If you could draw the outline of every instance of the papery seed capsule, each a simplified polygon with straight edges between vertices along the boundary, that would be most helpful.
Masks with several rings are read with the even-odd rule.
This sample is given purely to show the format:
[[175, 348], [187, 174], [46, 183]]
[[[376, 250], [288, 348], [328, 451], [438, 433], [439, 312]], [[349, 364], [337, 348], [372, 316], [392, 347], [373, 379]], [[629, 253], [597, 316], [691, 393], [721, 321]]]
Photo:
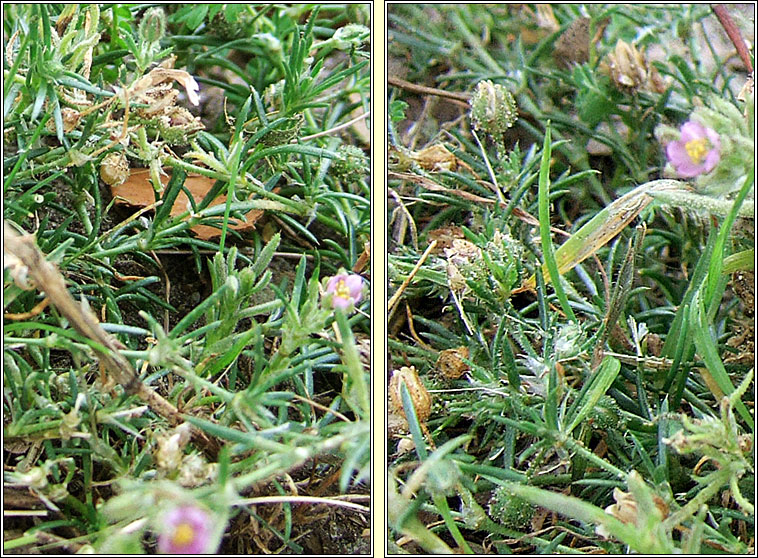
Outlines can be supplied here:
[[[61, 114], [64, 134], [73, 130], [78, 124], [81, 118], [81, 113], [73, 108], [63, 107], [61, 110]], [[52, 133], [56, 133], [55, 118], [50, 118], [46, 124], [46, 129]]]
[[460, 347], [458, 348], [448, 349], [441, 352], [436, 363], [438, 369], [447, 379], [458, 379], [464, 374], [469, 371], [469, 366], [463, 360], [469, 358], [469, 349], [466, 347]]
[[616, 85], [622, 89], [634, 89], [638, 88], [646, 83], [648, 74], [646, 61], [643, 56], [634, 45], [630, 45], [623, 40], [619, 40], [616, 45], [613, 53], [608, 55], [610, 75]]
[[107, 155], [102, 161], [100, 167], [100, 176], [103, 181], [110, 186], [117, 186], [124, 183], [129, 177], [130, 173], [130, 168], [126, 156], [122, 153], [113, 152]]
[[416, 372], [415, 367], [403, 367], [393, 372], [389, 386], [389, 392], [391, 403], [395, 411], [404, 414], [401, 392], [400, 390], [401, 382], [405, 383], [412, 400], [419, 422], [425, 422], [431, 414], [432, 398]]
[[404, 455], [414, 450], [415, 449], [415, 445], [412, 439], [408, 438], [403, 438], [399, 440], [397, 447], [397, 455]]
[[63, 125], [63, 130], [67, 133], [73, 130], [78, 124], [81, 118], [81, 113], [73, 108], [65, 107], [61, 109]]
[[574, 20], [569, 26], [558, 38], [554, 44], [553, 56], [557, 64], [562, 67], [569, 68], [575, 64], [580, 65], [589, 61], [590, 33], [590, 18], [585, 17], [581, 17]]

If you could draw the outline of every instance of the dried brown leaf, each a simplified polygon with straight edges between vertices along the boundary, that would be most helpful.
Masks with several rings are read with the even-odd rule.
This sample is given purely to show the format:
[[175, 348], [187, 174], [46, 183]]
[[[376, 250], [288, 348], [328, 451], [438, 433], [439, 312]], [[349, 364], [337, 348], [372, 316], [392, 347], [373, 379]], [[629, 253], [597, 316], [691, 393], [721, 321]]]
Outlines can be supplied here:
[[[149, 169], [132, 168], [128, 179], [122, 184], [110, 188], [117, 205], [127, 205], [137, 207], [145, 207], [155, 202], [155, 194], [149, 176]], [[213, 179], [197, 174], [190, 173], [184, 183], [185, 188], [191, 193], [196, 204], [200, 203], [210, 190], [215, 182]], [[236, 222], [229, 227], [240, 232], [251, 232], [255, 227], [255, 222], [263, 215], [263, 210], [254, 209], [245, 214], [247, 222]], [[182, 190], [178, 195], [170, 211], [171, 216], [177, 217], [191, 208], [187, 194]], [[191, 229], [199, 239], [206, 240], [220, 236], [221, 230], [212, 226], [202, 225], [195, 225]], [[226, 195], [221, 195], [212, 202], [211, 206], [220, 205], [226, 203]], [[170, 179], [170, 175], [161, 175], [161, 180], [164, 188]], [[170, 173], [170, 169], [165, 171]]]

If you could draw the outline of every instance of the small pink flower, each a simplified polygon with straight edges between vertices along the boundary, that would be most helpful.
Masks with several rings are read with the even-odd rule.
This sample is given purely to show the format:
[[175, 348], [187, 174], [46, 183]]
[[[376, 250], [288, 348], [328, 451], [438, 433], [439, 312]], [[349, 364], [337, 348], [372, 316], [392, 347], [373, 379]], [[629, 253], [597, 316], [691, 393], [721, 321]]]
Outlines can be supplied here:
[[680, 177], [693, 177], [710, 172], [720, 160], [720, 144], [719, 135], [713, 130], [697, 122], [690, 120], [681, 125], [681, 140], [670, 142], [666, 145], [666, 152], [668, 159], [674, 167]]
[[185, 506], [175, 508], [166, 513], [163, 519], [163, 529], [158, 540], [158, 552], [162, 554], [205, 554], [214, 552], [216, 548], [210, 548], [212, 525], [212, 519], [208, 512], [196, 506]]
[[360, 275], [343, 273], [332, 277], [327, 284], [326, 291], [328, 294], [332, 294], [332, 307], [344, 310], [350, 307], [361, 300], [363, 287], [363, 280]]

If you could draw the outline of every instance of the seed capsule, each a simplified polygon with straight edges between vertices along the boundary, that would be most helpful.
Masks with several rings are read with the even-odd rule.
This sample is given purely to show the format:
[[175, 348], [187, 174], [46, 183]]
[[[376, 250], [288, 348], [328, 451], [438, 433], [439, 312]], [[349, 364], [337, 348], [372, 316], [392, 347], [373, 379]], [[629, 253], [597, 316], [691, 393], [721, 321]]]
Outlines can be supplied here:
[[102, 161], [100, 167], [100, 176], [103, 181], [110, 186], [117, 186], [122, 184], [129, 178], [130, 170], [128, 162], [124, 154], [114, 152], [107, 155]]
[[[61, 109], [61, 113], [63, 128], [63, 132], [66, 133], [71, 132], [78, 124], [81, 118], [81, 113], [73, 108], [63, 107]], [[52, 133], [56, 132], [55, 118], [50, 118], [46, 124], [47, 130]]]
[[460, 347], [458, 348], [448, 349], [441, 352], [436, 363], [438, 369], [447, 379], [458, 379], [469, 370], [469, 366], [462, 360], [469, 358], [469, 349], [466, 347]]
[[402, 367], [401, 369], [394, 371], [390, 380], [389, 389], [390, 400], [393, 407], [396, 412], [404, 414], [401, 392], [400, 390], [401, 382], [405, 383], [412, 400], [419, 422], [425, 422], [431, 414], [432, 399], [414, 367]]

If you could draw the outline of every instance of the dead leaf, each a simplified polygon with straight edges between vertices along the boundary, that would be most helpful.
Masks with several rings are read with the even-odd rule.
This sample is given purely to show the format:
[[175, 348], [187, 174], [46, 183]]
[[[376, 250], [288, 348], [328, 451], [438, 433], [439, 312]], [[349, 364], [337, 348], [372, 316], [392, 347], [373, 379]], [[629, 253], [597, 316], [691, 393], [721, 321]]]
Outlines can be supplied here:
[[536, 4], [536, 13], [535, 17], [538, 27], [542, 29], [545, 29], [551, 33], [558, 31], [560, 29], [560, 25], [555, 16], [551, 4]]
[[[118, 205], [125, 205], [137, 207], [145, 207], [155, 202], [155, 196], [149, 176], [149, 170], [142, 168], [131, 168], [129, 177], [123, 184], [111, 187], [111, 191]], [[189, 173], [184, 183], [185, 188], [191, 193], [196, 204], [200, 203], [213, 186], [216, 180], [194, 173]], [[263, 210], [250, 210], [245, 216], [248, 222], [244, 223], [235, 220], [235, 224], [230, 224], [230, 228], [242, 232], [251, 232], [255, 227], [255, 223], [263, 214]], [[207, 240], [220, 236], [221, 230], [212, 226], [202, 225], [195, 225], [191, 229], [200, 240]], [[191, 207], [186, 193], [182, 190], [178, 195], [170, 211], [170, 215], [175, 217], [185, 212]], [[226, 203], [226, 195], [221, 195], [212, 202], [210, 206], [220, 205]], [[164, 188], [170, 179], [170, 169], [163, 169], [169, 175], [160, 175]]]
[[370, 262], [370, 243], [368, 242], [364, 244], [364, 248], [361, 254], [352, 269], [353, 273], [359, 273], [363, 271]]
[[435, 144], [416, 152], [411, 152], [410, 156], [422, 169], [433, 172], [444, 171], [449, 171], [453, 172], [457, 169], [458, 163], [458, 158], [443, 145], [439, 144]]
[[447, 225], [442, 227], [432, 230], [427, 233], [427, 238], [429, 245], [433, 241], [438, 241], [434, 253], [438, 254], [442, 254], [445, 249], [452, 247], [453, 240], [466, 238], [461, 227], [454, 225]]

